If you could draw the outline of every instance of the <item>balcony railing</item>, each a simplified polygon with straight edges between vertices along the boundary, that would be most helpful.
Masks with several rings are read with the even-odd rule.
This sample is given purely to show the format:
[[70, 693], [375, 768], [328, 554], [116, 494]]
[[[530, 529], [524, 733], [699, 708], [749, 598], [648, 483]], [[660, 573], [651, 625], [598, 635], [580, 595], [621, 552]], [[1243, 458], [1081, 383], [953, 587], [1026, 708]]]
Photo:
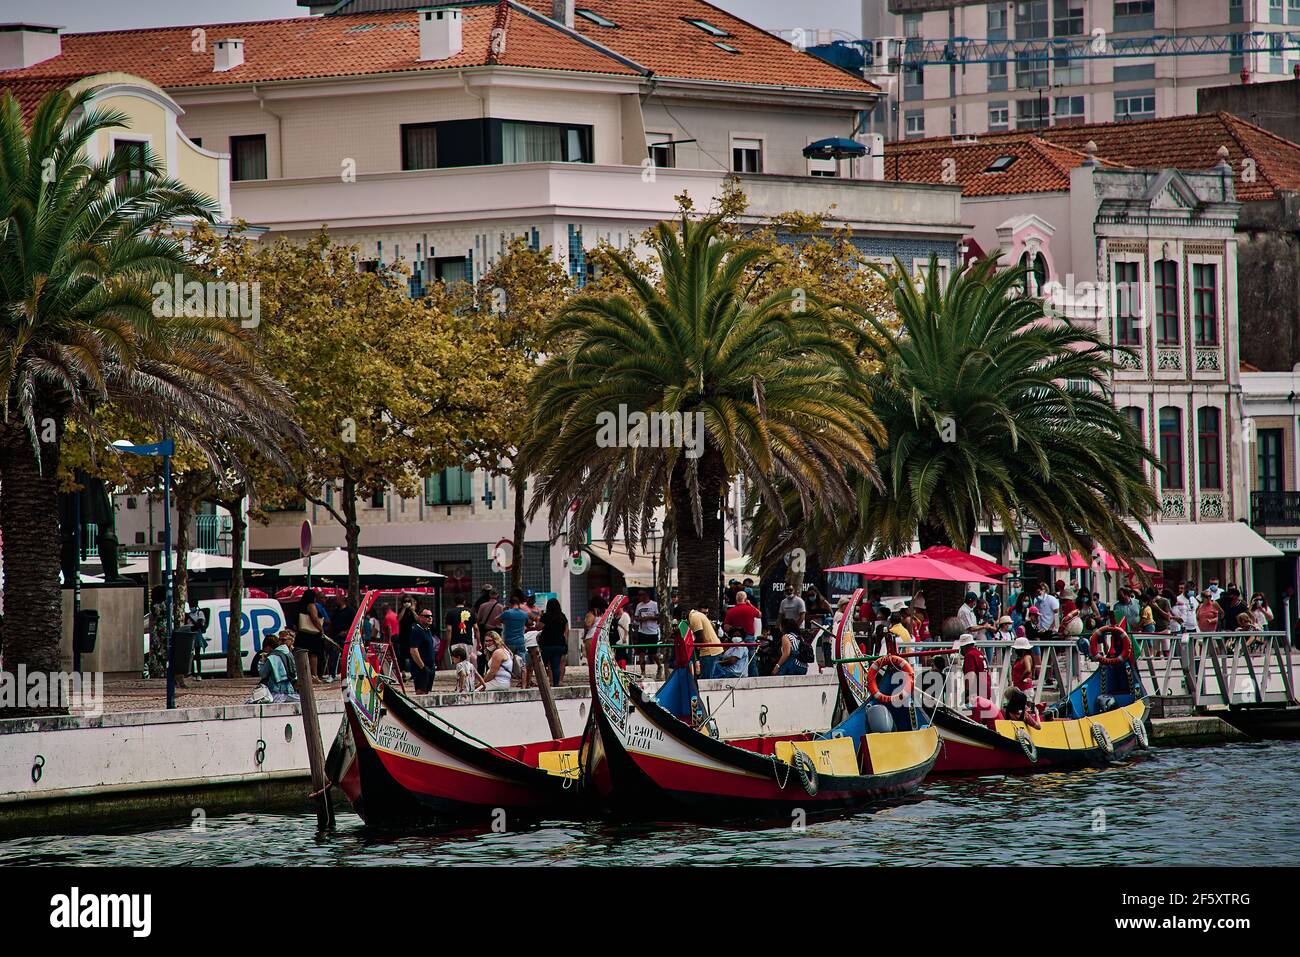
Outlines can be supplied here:
[[1258, 526], [1291, 526], [1300, 527], [1300, 491], [1254, 491], [1251, 497], [1252, 524]]

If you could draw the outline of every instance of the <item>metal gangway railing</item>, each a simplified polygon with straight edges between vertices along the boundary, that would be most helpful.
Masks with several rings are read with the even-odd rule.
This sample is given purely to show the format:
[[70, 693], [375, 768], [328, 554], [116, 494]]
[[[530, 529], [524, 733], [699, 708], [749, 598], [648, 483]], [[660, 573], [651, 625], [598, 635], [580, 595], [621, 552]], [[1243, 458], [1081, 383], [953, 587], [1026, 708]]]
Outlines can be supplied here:
[[[1080, 650], [1078, 639], [1035, 640], [1033, 646], [1038, 658], [1034, 689], [1028, 696], [1033, 701], [1044, 701], [1044, 693], [1050, 690], [1063, 697], [1091, 673], [1096, 664]], [[903, 656], [909, 651], [928, 652], [932, 654], [918, 659], [923, 665], [917, 669], [917, 687], [953, 708], [961, 708], [968, 690], [961, 666], [961, 655], [946, 641], [897, 642], [895, 646]], [[1011, 670], [1015, 660], [1011, 641], [996, 639], [976, 640], [975, 644], [985, 655], [990, 697], [995, 702], [1010, 684]], [[884, 639], [856, 636], [860, 647], [868, 656], [884, 653]], [[942, 670], [932, 666], [933, 653], [944, 652], [956, 659], [955, 664]], [[922, 686], [929, 684], [922, 672], [930, 672], [939, 676], [940, 683], [937, 690]]]
[[1286, 632], [1235, 631], [1231, 632], [1189, 632], [1177, 634], [1139, 634], [1134, 636], [1140, 669], [1151, 693], [1161, 696], [1190, 696], [1195, 707], [1253, 704], [1296, 705], [1296, 667], [1300, 664]]

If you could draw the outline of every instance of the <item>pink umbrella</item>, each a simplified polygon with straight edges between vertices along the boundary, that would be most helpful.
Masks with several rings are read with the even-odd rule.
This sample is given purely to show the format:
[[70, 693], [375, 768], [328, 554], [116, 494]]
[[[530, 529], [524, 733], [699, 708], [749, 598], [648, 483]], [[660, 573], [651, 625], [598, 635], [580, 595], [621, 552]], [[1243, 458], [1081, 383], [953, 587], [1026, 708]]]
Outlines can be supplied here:
[[913, 554], [918, 556], [934, 559], [984, 575], [999, 577], [1009, 574], [1013, 569], [948, 546], [935, 545]]
[[[1026, 564], [1031, 564], [1057, 568], [1086, 569], [1092, 567], [1092, 560], [1082, 555], [1077, 550], [1071, 552], [1069, 556], [1058, 554], [1030, 561]], [[1104, 561], [1105, 571], [1112, 572], [1122, 570], [1127, 572], [1131, 570], [1128, 563], [1117, 562], [1111, 555], [1103, 550], [1100, 554]], [[1138, 566], [1144, 571], [1150, 573], [1158, 572], [1158, 570], [1139, 561]]]
[[1001, 584], [994, 579], [966, 568], [935, 559], [918, 555], [907, 555], [892, 558], [826, 569], [826, 571], [859, 574], [874, 580], [926, 580], [960, 582], [977, 582], [991, 584]]

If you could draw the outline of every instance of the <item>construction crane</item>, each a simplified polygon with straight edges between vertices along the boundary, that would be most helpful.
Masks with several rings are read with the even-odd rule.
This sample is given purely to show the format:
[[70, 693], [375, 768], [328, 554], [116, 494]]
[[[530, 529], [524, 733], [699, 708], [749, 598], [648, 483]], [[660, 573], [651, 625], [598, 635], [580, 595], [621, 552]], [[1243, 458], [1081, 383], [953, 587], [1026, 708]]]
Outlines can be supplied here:
[[977, 63], [1020, 63], [1040, 61], [1133, 58], [1226, 54], [1237, 56], [1253, 53], [1281, 56], [1284, 51], [1300, 51], [1300, 32], [1282, 31], [1258, 31], [1209, 34], [1149, 35], [1112, 38], [1100, 27], [1088, 35], [1038, 39], [1002, 40], [956, 37], [940, 40], [917, 38], [885, 38], [857, 41], [851, 44], [863, 48], [866, 67], [891, 72], [928, 66], [954, 66]]

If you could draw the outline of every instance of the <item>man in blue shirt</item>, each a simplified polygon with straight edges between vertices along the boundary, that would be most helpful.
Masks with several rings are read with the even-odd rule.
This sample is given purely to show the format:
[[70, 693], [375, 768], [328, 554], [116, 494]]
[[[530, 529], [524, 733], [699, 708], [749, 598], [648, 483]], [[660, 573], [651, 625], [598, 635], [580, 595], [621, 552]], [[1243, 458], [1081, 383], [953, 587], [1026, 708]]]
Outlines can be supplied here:
[[526, 656], [525, 635], [525, 628], [531, 617], [526, 609], [522, 607], [525, 597], [521, 590], [516, 590], [512, 593], [510, 607], [501, 613], [501, 622], [504, 642], [511, 653], [521, 657]]
[[[736, 678], [748, 676], [749, 670], [750, 648], [745, 646], [735, 646], [724, 649], [714, 665], [713, 678]], [[746, 635], [743, 640], [750, 640]]]

